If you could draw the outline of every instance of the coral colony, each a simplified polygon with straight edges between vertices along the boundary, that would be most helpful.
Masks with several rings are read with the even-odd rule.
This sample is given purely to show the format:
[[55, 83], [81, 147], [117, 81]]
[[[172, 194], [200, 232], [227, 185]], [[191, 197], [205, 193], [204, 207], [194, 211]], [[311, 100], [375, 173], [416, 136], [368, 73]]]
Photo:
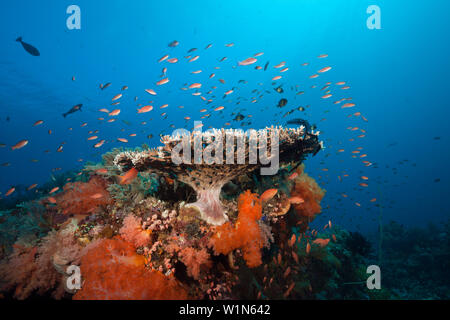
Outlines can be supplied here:
[[[25, 203], [8, 213], [22, 225], [38, 225], [40, 230], [23, 228], [16, 234], [3, 240], [10, 244], [3, 252], [0, 273], [2, 294], [19, 299], [40, 295], [73, 299], [263, 299], [310, 298], [327, 288], [322, 276], [339, 264], [332, 245], [345, 238], [345, 233], [327, 223], [323, 231], [311, 230], [308, 225], [321, 210], [320, 204], [325, 192], [304, 171], [303, 161], [308, 154], [316, 154], [322, 147], [318, 134], [301, 126], [294, 128], [272, 127], [256, 131], [220, 130], [181, 132], [161, 137], [162, 146], [154, 150], [145, 146], [133, 150], [115, 149], [103, 155], [102, 163], [86, 165], [80, 173], [72, 175], [61, 189], [42, 198]], [[79, 267], [79, 287], [74, 285], [74, 266]], [[327, 274], [328, 278], [339, 275], [334, 271]], [[311, 271], [319, 269], [322, 277]]]
[[[306, 135], [304, 126], [297, 129], [269, 128], [258, 131], [253, 130], [247, 135], [241, 130], [212, 130], [208, 132], [195, 131], [190, 134], [171, 136], [164, 136], [161, 140], [164, 146], [157, 150], [138, 152], [124, 152], [117, 155], [114, 162], [122, 170], [129, 170], [134, 167], [139, 171], [151, 171], [163, 175], [175, 176], [178, 180], [187, 184], [193, 188], [197, 195], [197, 201], [186, 207], [195, 207], [199, 211], [201, 218], [210, 224], [220, 225], [229, 220], [224, 212], [219, 198], [222, 187], [228, 182], [237, 176], [250, 172], [270, 162], [270, 170], [262, 168], [262, 174], [269, 170], [272, 174], [278, 172], [278, 162], [281, 155], [281, 161], [300, 158], [305, 154], [318, 150], [320, 146], [316, 135], [310, 134]], [[258, 153], [260, 157], [259, 163], [257, 159]], [[183, 151], [180, 157], [179, 151]], [[275, 159], [275, 169], [273, 163]]]

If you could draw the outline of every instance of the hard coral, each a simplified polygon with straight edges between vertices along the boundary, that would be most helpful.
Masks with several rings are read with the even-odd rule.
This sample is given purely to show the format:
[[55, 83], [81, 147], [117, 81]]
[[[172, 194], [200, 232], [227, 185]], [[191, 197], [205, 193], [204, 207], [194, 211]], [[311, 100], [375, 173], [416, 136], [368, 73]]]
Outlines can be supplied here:
[[[273, 127], [255, 131], [249, 135], [241, 130], [219, 130], [215, 129], [207, 132], [196, 131], [182, 136], [163, 136], [161, 140], [165, 147], [160, 147], [156, 150], [127, 152], [118, 153], [114, 162], [120, 170], [125, 171], [135, 168], [139, 171], [153, 171], [163, 175], [170, 175], [192, 187], [197, 192], [197, 201], [188, 205], [197, 209], [202, 219], [213, 225], [221, 225], [228, 221], [228, 217], [225, 213], [219, 198], [222, 187], [233, 178], [261, 167], [262, 163], [251, 160], [252, 156], [263, 150], [270, 154], [269, 156], [264, 153], [268, 161], [277, 156], [281, 162], [302, 158], [309, 153], [316, 153], [322, 148], [318, 140], [318, 134], [306, 133], [304, 127], [294, 128]], [[198, 158], [198, 151], [207, 159]], [[268, 142], [266, 146], [261, 141]]]
[[111, 203], [112, 201], [107, 190], [106, 189], [108, 184], [104, 179], [99, 176], [92, 176], [88, 182], [81, 182], [67, 183], [64, 187], [64, 192], [55, 196], [57, 207], [61, 210], [63, 214], [86, 215], [96, 212], [101, 206], [105, 206]]
[[299, 216], [304, 217], [309, 219], [309, 222], [318, 214], [321, 212], [321, 208], [320, 203], [326, 192], [320, 187], [315, 180], [303, 172], [304, 168], [304, 165], [301, 165], [298, 170], [298, 175], [294, 181], [294, 185], [291, 191], [291, 197], [301, 197], [304, 201], [303, 203], [293, 204], [295, 211]]
[[90, 245], [86, 248], [86, 253], [81, 260], [81, 273], [84, 279], [83, 288], [74, 295], [74, 299], [81, 300], [134, 300], [157, 299], [187, 299], [187, 294], [183, 287], [178, 284], [174, 278], [168, 278], [159, 272], [146, 269], [144, 265], [145, 262], [144, 257], [136, 254], [133, 245], [119, 238], [98, 240]]
[[261, 202], [257, 194], [252, 194], [249, 190], [240, 195], [238, 202], [238, 208], [239, 212], [237, 220], [234, 226], [229, 222], [221, 226], [216, 227], [216, 232], [211, 239], [211, 243], [216, 254], [227, 254], [238, 248], [242, 250], [244, 258], [248, 266], [252, 268], [261, 265], [261, 249], [264, 245], [264, 239], [258, 221], [262, 216], [262, 209]]

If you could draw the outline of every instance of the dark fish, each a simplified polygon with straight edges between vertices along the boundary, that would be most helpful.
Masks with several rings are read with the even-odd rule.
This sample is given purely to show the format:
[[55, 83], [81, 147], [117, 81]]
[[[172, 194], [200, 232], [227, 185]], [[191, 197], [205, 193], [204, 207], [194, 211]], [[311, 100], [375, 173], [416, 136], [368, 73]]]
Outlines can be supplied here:
[[64, 119], [67, 115], [68, 115], [78, 111], [81, 111], [82, 104], [78, 104], [73, 107], [67, 112], [63, 114]]
[[167, 45], [170, 47], [176, 47], [179, 43], [179, 42], [175, 40], [171, 42]]
[[284, 91], [282, 87], [280, 86], [276, 88], [274, 88], [275, 91], [279, 93], [283, 93]]
[[232, 120], [237, 121], [242, 121], [245, 117], [245, 116], [239, 113], [238, 113], [234, 119]]
[[438, 178], [434, 180], [435, 183], [440, 182], [440, 179]]
[[266, 71], [268, 67], [269, 63], [269, 61], [265, 64], [264, 69], [264, 71]]
[[107, 83], [101, 87], [101, 90], [103, 90], [110, 86], [112, 84], [109, 82]]
[[197, 48], [192, 48], [188, 50], [188, 54], [189, 53], [193, 52], [197, 50]]
[[279, 108], [286, 106], [288, 101], [287, 99], [283, 98], [278, 102], [278, 103], [277, 107], [281, 107]]
[[40, 56], [40, 53], [38, 49], [31, 45], [22, 41], [22, 37], [18, 37], [16, 40], [16, 41], [21, 43], [24, 49], [30, 54], [34, 56]]
[[153, 134], [150, 134], [146, 137], [149, 139], [153, 138]]
[[7, 123], [8, 122], [10, 121], [10, 117], [8, 115], [6, 118]]

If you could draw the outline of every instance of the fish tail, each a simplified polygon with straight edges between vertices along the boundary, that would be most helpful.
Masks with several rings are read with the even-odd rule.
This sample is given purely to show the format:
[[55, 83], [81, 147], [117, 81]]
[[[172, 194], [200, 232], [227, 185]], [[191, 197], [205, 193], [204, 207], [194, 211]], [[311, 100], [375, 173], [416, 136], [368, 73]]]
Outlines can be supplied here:
[[22, 36], [19, 36], [16, 40], [17, 42], [21, 42], [22, 40]]

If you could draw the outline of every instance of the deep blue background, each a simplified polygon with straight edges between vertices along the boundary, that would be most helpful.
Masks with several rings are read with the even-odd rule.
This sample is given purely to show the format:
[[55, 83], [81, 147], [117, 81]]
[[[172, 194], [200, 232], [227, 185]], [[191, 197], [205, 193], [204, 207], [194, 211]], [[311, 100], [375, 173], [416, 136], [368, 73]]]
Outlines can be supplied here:
[[[252, 127], [257, 128], [287, 120], [280, 115], [294, 107], [311, 105], [303, 115], [299, 112], [292, 115], [306, 118], [317, 125], [327, 148], [306, 162], [307, 172], [318, 180], [327, 191], [321, 220], [364, 229], [376, 227], [379, 210], [369, 200], [375, 196], [383, 207], [383, 220], [394, 219], [407, 224], [420, 224], [447, 219], [449, 215], [447, 199], [449, 192], [448, 96], [450, 1], [363, 1], [359, 0], [231, 1], [8, 1], [3, 4], [0, 13], [0, 142], [8, 145], [0, 150], [0, 163], [11, 162], [9, 167], [0, 167], [0, 192], [5, 193], [12, 185], [42, 183], [49, 179], [52, 168], [58, 167], [67, 170], [82, 166], [78, 159], [99, 161], [99, 154], [121, 144], [116, 137], [128, 138], [130, 147], [146, 143], [157, 147], [159, 132], [171, 133], [170, 123], [178, 128], [185, 125], [185, 115], [200, 121], [200, 109], [225, 105], [225, 110], [204, 121], [206, 126], [221, 127], [232, 119], [231, 112], [245, 108], [244, 115], [253, 114]], [[104, 107], [112, 111], [111, 99], [125, 85], [129, 86], [118, 107], [123, 110], [114, 124], [96, 120], [105, 115], [97, 110]], [[179, 88], [194, 82], [203, 82], [202, 94], [216, 84], [215, 100], [211, 105]], [[66, 8], [73, 3], [81, 7], [82, 30], [68, 30]], [[382, 30], [368, 30], [366, 8], [374, 3], [381, 8]], [[258, 52], [265, 52], [256, 63], [262, 66], [270, 60], [267, 72], [255, 70], [252, 66], [232, 68], [238, 62]], [[272, 66], [282, 61], [290, 68], [277, 83], [284, 85], [285, 93], [280, 95], [273, 90], [271, 78], [280, 72]], [[333, 97], [325, 100], [320, 89], [327, 82], [346, 81], [352, 88], [346, 91], [331, 86]], [[100, 130], [99, 137], [108, 141], [101, 149], [93, 149], [94, 141], [86, 141], [88, 130]], [[360, 146], [375, 165], [367, 168], [350, 153]], [[15, 39], [19, 36], [40, 50], [41, 57], [30, 56]], [[154, 102], [155, 109], [151, 113], [137, 114], [134, 96], [139, 96], [137, 103]], [[332, 102], [343, 97], [352, 97], [357, 107], [343, 110]], [[155, 86], [163, 67], [168, 67], [169, 83], [160, 87]], [[60, 115], [77, 103], [84, 103], [83, 111], [64, 118]], [[189, 64], [184, 57], [192, 47], [197, 47], [198, 60]], [[156, 63], [164, 54], [179, 58], [178, 64]], [[308, 79], [316, 71], [328, 65], [334, 68], [316, 79]], [[11, 151], [10, 147], [22, 139], [29, 139], [29, 144], [23, 149]], [[362, 128], [367, 131], [366, 138], [355, 138], [360, 133], [347, 130], [349, 126]], [[290, 101], [281, 111], [275, 106], [282, 96]], [[369, 177], [368, 188], [358, 186], [362, 174]], [[370, 121], [364, 122], [358, 117], [346, 117], [358, 110]], [[297, 97], [290, 87], [296, 85], [307, 93]], [[234, 86], [239, 87], [228, 97], [222, 100], [222, 94]], [[113, 82], [110, 88], [100, 91], [99, 83]], [[148, 88], [154, 88], [159, 94], [153, 97], [144, 92]], [[176, 49], [166, 46], [174, 39], [181, 43]], [[254, 104], [249, 101], [263, 92], [265, 96]], [[61, 142], [66, 142], [63, 153], [55, 152]], [[42, 126], [32, 127], [37, 119], [46, 121]], [[344, 173], [350, 174], [342, 183], [337, 178]], [[169, 103], [169, 108], [160, 111], [158, 106]], [[162, 120], [160, 114], [168, 111], [168, 119]], [[321, 53], [329, 54], [329, 58], [317, 59]], [[235, 105], [237, 97], [243, 97], [240, 106]], [[248, 80], [248, 85], [238, 84], [240, 79]], [[223, 46], [231, 41], [236, 45], [230, 48]], [[204, 72], [194, 75], [189, 72], [200, 69]], [[216, 72], [216, 78], [208, 79], [211, 72]], [[146, 138], [150, 132], [155, 136], [151, 141]], [[211, 42], [212, 48], [203, 50]], [[227, 61], [218, 62], [226, 55]], [[127, 137], [135, 132], [138, 137]]]

